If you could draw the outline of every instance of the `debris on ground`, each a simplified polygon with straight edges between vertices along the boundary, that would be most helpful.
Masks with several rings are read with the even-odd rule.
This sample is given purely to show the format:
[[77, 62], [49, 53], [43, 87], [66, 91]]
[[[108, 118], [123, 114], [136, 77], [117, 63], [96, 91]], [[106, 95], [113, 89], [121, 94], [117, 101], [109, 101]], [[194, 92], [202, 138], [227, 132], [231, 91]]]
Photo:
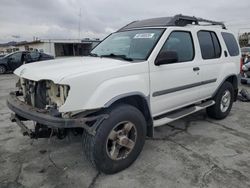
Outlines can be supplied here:
[[249, 92], [245, 89], [243, 89], [239, 92], [238, 99], [239, 100], [243, 102], [250, 102], [250, 96]]

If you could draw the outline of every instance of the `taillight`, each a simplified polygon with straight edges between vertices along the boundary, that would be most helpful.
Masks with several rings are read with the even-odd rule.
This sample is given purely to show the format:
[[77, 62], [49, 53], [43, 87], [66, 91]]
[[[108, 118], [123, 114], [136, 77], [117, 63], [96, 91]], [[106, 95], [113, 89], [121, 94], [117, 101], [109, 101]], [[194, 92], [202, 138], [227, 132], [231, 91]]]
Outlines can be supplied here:
[[240, 73], [242, 73], [243, 72], [242, 67], [243, 67], [243, 63], [244, 59], [242, 58], [241, 57], [240, 64]]

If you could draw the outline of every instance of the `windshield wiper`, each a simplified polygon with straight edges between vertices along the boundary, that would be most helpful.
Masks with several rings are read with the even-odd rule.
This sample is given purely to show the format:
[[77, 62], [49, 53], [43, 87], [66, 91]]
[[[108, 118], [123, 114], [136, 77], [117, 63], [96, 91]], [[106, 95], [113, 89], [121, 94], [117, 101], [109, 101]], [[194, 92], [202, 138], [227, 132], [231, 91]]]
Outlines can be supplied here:
[[127, 61], [133, 61], [133, 59], [128, 57], [125, 55], [116, 55], [112, 53], [111, 54], [103, 55], [99, 56], [102, 57], [107, 57], [116, 58], [120, 58]]
[[98, 54], [92, 53], [90, 53], [89, 56], [95, 57], [99, 57]]

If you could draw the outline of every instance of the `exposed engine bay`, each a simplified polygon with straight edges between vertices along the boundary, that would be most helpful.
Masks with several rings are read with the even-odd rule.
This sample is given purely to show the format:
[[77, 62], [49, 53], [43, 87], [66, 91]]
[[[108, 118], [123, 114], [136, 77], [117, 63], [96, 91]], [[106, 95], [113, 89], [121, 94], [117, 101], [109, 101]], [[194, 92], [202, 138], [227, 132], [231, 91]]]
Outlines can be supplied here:
[[[64, 113], [59, 112], [59, 108], [64, 104], [68, 96], [69, 91], [70, 87], [66, 85], [60, 85], [56, 84], [51, 81], [47, 80], [38, 81], [38, 82], [21, 78], [20, 78], [17, 83], [18, 90], [10, 93], [7, 103], [8, 107], [16, 113], [11, 115], [11, 121], [17, 123], [20, 127], [23, 133], [31, 138], [48, 138], [53, 136], [57, 136], [60, 140], [67, 136], [70, 131], [73, 135], [82, 134], [83, 130], [85, 130], [90, 134], [94, 135], [97, 128], [102, 121], [108, 117], [107, 114], [100, 114], [96, 113], [98, 109], [83, 111], [68, 112]], [[23, 123], [26, 121], [34, 121], [34, 127], [30, 128]]]
[[[38, 82], [21, 78], [20, 78], [17, 83], [19, 98], [20, 100], [29, 105], [36, 108], [49, 110], [56, 116], [61, 117], [62, 115], [58, 110], [60, 106], [62, 106], [65, 102], [70, 88], [66, 85], [60, 85], [56, 84], [51, 81], [47, 80], [38, 81]], [[23, 128], [26, 129], [25, 133], [30, 133], [27, 135], [33, 138], [45, 138], [53, 136], [57, 136], [60, 139], [64, 138], [67, 134], [67, 129], [55, 129], [49, 128], [45, 125], [40, 124], [36, 122], [35, 123], [34, 131], [29, 132], [25, 126], [23, 124]], [[77, 134], [78, 131], [81, 132], [81, 129], [74, 128], [76, 129], [72, 129], [74, 134]]]
[[20, 93], [23, 97], [24, 102], [34, 107], [40, 108], [41, 109], [45, 109], [52, 108], [57, 109], [65, 103], [70, 88], [66, 85], [60, 85], [56, 84], [51, 81], [47, 80], [43, 80], [38, 82], [33, 81], [22, 78], [21, 77], [17, 84]]

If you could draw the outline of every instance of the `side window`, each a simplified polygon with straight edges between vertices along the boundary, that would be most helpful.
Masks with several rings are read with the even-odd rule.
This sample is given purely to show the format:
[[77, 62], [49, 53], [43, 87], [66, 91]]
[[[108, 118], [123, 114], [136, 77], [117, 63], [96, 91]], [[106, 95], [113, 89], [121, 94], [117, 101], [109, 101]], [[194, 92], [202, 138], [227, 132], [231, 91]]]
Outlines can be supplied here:
[[206, 31], [199, 31], [197, 35], [198, 35], [198, 38], [201, 50], [202, 58], [205, 59], [212, 59], [219, 58], [221, 55], [221, 47], [218, 39], [215, 33], [214, 32]]
[[238, 56], [239, 54], [239, 48], [237, 42], [235, 38], [232, 34], [224, 32], [222, 32], [222, 36], [224, 40], [227, 47], [228, 51], [231, 57], [232, 56]]
[[177, 53], [178, 57], [178, 62], [183, 62], [192, 61], [194, 57], [194, 47], [192, 37], [190, 32], [182, 31], [175, 31], [170, 34], [170, 35], [163, 46], [164, 47], [160, 50], [163, 51], [173, 51]]
[[30, 56], [32, 59], [33, 60], [37, 60], [39, 57], [40, 56], [39, 52], [37, 52], [33, 51], [35, 52], [30, 52]]
[[13, 62], [21, 62], [22, 54], [23, 53], [16, 53], [8, 57], [12, 59], [10, 60]]

